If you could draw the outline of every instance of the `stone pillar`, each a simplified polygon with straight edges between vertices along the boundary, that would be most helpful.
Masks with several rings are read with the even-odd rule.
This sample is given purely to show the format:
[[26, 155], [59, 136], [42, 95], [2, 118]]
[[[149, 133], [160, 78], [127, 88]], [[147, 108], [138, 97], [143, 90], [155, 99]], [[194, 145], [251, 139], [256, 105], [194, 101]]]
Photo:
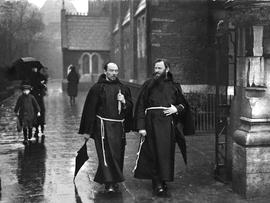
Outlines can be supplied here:
[[237, 82], [235, 99], [240, 112], [240, 123], [237, 129], [233, 134], [233, 143], [232, 152], [233, 156], [232, 165], [232, 182], [233, 190], [247, 198], [252, 198], [264, 196], [270, 196], [270, 60], [263, 52], [265, 44], [263, 42], [264, 29], [270, 22], [270, 1], [254, 1], [248, 0], [244, 1], [236, 0], [227, 5], [232, 9], [228, 11], [229, 19], [239, 30], [238, 40], [237, 78]]

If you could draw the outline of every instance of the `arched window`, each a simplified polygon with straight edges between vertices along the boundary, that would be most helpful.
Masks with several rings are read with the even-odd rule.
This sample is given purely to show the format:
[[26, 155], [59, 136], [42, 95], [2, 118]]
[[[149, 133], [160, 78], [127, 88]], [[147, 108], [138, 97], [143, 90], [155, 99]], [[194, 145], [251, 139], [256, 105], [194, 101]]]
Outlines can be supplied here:
[[98, 74], [99, 70], [98, 72], [99, 68], [99, 56], [96, 54], [95, 53], [92, 57], [92, 73], [94, 74]]
[[82, 73], [85, 74], [90, 74], [90, 60], [89, 55], [85, 54], [82, 59]]

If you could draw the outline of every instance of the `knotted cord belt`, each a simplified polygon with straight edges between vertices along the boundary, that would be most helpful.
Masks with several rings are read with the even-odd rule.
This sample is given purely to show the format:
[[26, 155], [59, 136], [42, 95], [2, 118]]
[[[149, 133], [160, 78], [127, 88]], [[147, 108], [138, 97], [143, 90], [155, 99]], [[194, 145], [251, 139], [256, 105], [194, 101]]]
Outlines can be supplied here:
[[123, 124], [124, 120], [123, 118], [122, 120], [114, 119], [104, 118], [98, 115], [96, 116], [100, 119], [101, 123], [101, 134], [102, 148], [104, 163], [104, 165], [107, 167], [108, 166], [106, 161], [105, 152], [104, 140], [105, 138], [105, 132], [104, 121], [119, 122]]
[[137, 154], [137, 159], [136, 160], [134, 169], [131, 171], [134, 173], [137, 167], [140, 154], [142, 146], [145, 140], [145, 136], [142, 136], [141, 134], [139, 148]]

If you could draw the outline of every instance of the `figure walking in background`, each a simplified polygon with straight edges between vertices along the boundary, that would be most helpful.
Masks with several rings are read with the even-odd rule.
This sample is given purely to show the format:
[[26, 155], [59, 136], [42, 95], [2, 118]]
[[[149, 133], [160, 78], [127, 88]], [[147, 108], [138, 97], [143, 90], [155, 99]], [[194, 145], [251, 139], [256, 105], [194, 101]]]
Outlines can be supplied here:
[[21, 123], [23, 130], [24, 140], [23, 142], [25, 145], [28, 144], [28, 140], [32, 138], [32, 129], [35, 124], [37, 120], [37, 117], [40, 116], [40, 108], [34, 96], [30, 94], [31, 86], [29, 85], [22, 85], [22, 89], [23, 93], [19, 97], [17, 100], [14, 111], [19, 118], [19, 122]]
[[99, 78], [98, 82], [90, 89], [85, 102], [81, 119], [79, 134], [88, 134], [87, 139], [89, 136], [94, 139], [99, 162], [99, 165], [95, 176], [94, 181], [105, 185], [105, 190], [108, 192], [114, 192], [118, 187], [117, 183], [124, 181], [123, 172], [124, 154], [126, 142], [125, 132], [131, 131], [132, 119], [132, 110], [133, 106], [130, 89], [119, 81], [118, 77], [118, 66], [114, 63], [107, 63], [104, 67], [104, 73]]
[[44, 139], [45, 133], [44, 135], [45, 117], [45, 111], [44, 96], [46, 95], [47, 87], [47, 77], [43, 74], [41, 74], [37, 67], [33, 67], [32, 70], [32, 72], [30, 78], [30, 83], [32, 87], [31, 91], [30, 93], [34, 96], [40, 107], [40, 113], [41, 115], [39, 116], [35, 125], [35, 131], [34, 135], [37, 140], [38, 140], [39, 128], [39, 126], [42, 134], [42, 139]]
[[71, 105], [75, 104], [75, 98], [77, 97], [78, 89], [78, 85], [80, 76], [79, 75], [76, 70], [75, 66], [71, 65], [69, 68], [70, 70], [67, 76], [67, 80], [68, 82], [67, 87], [67, 91], [70, 98], [70, 103]]

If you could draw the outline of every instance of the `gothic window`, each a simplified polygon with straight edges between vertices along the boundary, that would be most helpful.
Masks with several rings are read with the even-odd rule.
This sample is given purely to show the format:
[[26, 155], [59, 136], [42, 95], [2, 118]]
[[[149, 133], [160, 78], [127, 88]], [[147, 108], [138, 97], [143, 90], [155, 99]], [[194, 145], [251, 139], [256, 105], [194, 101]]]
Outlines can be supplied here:
[[92, 57], [92, 62], [91, 60], [92, 64], [92, 73], [94, 74], [98, 74], [99, 66], [99, 56], [96, 54], [95, 53]]
[[82, 73], [85, 74], [90, 74], [90, 59], [89, 55], [85, 54], [82, 59]]

